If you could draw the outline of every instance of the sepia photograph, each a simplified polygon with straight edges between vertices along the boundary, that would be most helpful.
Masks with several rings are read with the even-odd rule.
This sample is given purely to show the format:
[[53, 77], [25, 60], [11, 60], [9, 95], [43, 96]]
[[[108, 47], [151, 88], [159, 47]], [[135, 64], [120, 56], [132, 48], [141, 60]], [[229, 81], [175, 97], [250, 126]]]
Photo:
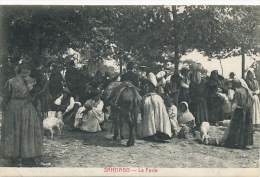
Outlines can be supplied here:
[[[49, 170], [48, 176], [53, 168], [64, 172], [64, 176], [75, 173], [74, 168], [80, 173], [75, 176], [94, 175], [100, 175], [171, 176], [175, 169], [180, 169], [179, 176], [189, 168], [195, 170], [187, 176], [199, 176], [212, 168], [211, 174], [233, 175], [216, 169], [232, 169], [236, 176], [259, 176], [260, 116], [260, 6], [256, 5], [4, 5], [0, 5], [0, 159], [0, 169], [11, 170]], [[245, 175], [242, 170], [255, 169], [254, 173]]]

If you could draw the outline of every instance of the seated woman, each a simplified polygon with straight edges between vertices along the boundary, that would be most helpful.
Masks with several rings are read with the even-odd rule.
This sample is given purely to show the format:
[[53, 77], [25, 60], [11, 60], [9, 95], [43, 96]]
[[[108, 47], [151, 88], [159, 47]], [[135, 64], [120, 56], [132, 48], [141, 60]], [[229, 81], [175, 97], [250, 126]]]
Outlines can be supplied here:
[[94, 91], [92, 94], [92, 99], [87, 100], [83, 107], [80, 107], [77, 112], [76, 115], [74, 126], [75, 128], [79, 128], [82, 130], [89, 132], [97, 132], [105, 129], [101, 128], [103, 126], [102, 124], [104, 120], [104, 114], [102, 110], [103, 110], [104, 103], [103, 102], [100, 98], [102, 91]]
[[143, 96], [142, 111], [142, 137], [147, 139], [156, 140], [164, 140], [168, 139], [172, 136], [170, 120], [165, 107], [164, 102], [160, 95], [158, 95], [155, 91], [155, 89], [157, 85], [157, 81], [155, 76], [153, 73], [149, 73], [148, 79], [146, 83], [147, 90], [147, 94]]
[[178, 136], [179, 138], [183, 138], [187, 139], [191, 137], [190, 135], [196, 136], [195, 135], [195, 130], [194, 132], [195, 123], [195, 119], [192, 113], [189, 111], [188, 104], [187, 102], [181, 102], [180, 105], [178, 117], [178, 124], [180, 125], [181, 129]]

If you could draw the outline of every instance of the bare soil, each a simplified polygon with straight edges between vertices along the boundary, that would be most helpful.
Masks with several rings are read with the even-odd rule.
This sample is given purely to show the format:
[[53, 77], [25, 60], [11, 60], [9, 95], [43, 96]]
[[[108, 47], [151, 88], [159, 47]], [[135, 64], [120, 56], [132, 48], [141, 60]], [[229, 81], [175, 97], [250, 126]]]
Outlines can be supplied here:
[[[44, 136], [44, 161], [52, 163], [52, 167], [83, 167], [87, 168], [120, 167], [141, 167], [172, 168], [259, 168], [259, 158], [260, 132], [256, 131], [254, 135], [254, 144], [251, 150], [232, 149], [221, 147], [215, 145], [215, 139], [219, 138], [223, 135], [226, 128], [221, 126], [218, 127], [212, 126], [210, 134], [211, 136], [211, 145], [205, 145], [200, 143], [199, 136], [199, 132], [197, 132], [196, 138], [188, 140], [174, 138], [164, 143], [145, 141], [137, 138], [135, 146], [130, 147], [126, 147], [127, 139], [115, 141], [112, 140], [113, 135], [111, 132], [111, 122], [106, 122], [107, 131], [92, 133], [72, 130], [67, 124], [65, 127], [61, 135], [56, 135], [52, 140], [48, 137]], [[0, 159], [0, 166], [8, 166], [9, 160]], [[127, 135], [127, 128], [125, 128], [124, 134]]]

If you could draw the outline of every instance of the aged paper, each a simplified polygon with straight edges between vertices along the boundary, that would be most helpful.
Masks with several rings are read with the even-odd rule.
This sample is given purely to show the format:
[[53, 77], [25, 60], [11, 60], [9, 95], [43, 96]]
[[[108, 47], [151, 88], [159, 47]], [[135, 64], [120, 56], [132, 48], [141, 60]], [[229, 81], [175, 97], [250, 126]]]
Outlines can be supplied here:
[[[0, 167], [0, 177], [15, 176], [23, 176], [27, 177], [32, 176], [76, 176], [172, 176], [177, 177], [181, 176], [200, 177], [204, 176], [221, 177], [219, 176], [227, 177], [231, 176], [242, 177], [255, 177], [260, 176], [260, 172], [259, 168], [162, 168], [130, 167], [126, 167], [118, 168], [120, 167], [109, 168], [105, 166], [102, 168], [73, 168], [69, 167], [57, 168], [49, 167], [51, 168], [22, 168]], [[194, 1], [190, 0], [176, 1], [165, 0], [159, 1], [131, 0], [111, 0], [107, 1], [103, 0], [91, 0], [93, 1], [75, 0], [76, 1], [68, 0], [64, 1], [58, 0], [51, 0], [45, 1], [35, 0], [37, 1], [29, 0], [1, 0], [0, 5], [44, 5], [42, 4], [51, 5], [260, 5], [260, 0], [240, 1], [231, 0], [209, 1], [200, 1], [198, 0]]]

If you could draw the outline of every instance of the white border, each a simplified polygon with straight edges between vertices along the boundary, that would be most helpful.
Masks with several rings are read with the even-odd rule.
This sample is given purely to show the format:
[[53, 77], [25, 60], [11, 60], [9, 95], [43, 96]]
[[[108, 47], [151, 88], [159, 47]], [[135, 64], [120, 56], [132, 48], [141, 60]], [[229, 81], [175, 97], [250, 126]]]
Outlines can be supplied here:
[[177, 0], [125, 0], [44, 0], [46, 1], [40, 0], [0, 0], [0, 5], [260, 5], [260, 0], [243, 0], [245, 1], [239, 0]]

